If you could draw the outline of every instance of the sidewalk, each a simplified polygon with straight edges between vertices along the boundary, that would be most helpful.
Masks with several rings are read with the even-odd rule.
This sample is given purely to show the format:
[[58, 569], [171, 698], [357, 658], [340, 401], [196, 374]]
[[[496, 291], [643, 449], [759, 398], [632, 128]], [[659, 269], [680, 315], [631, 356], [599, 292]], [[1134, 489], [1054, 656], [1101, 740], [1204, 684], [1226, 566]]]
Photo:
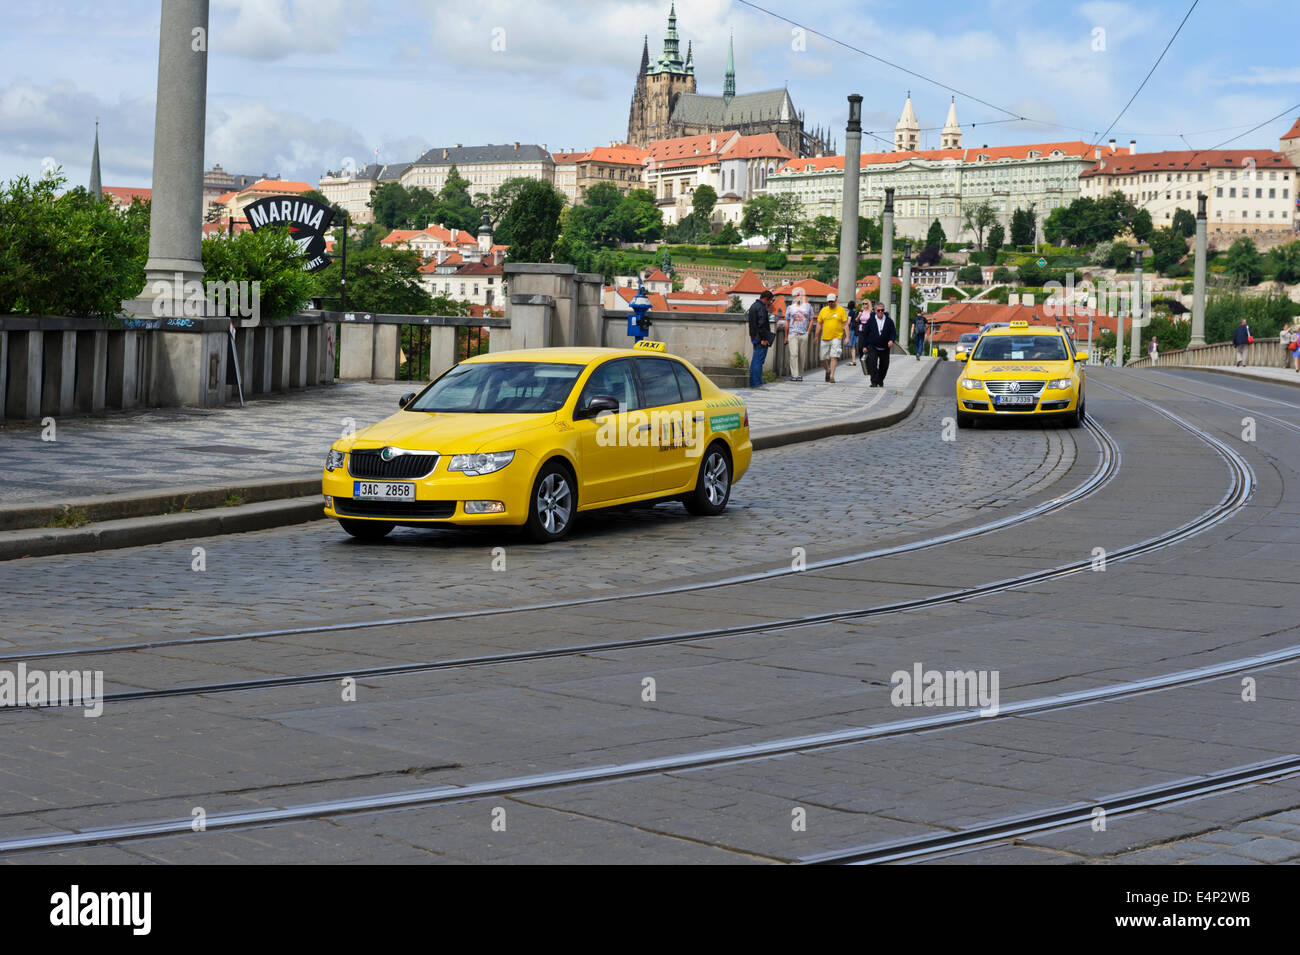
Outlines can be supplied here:
[[[411, 383], [347, 382], [286, 396], [250, 401], [245, 409], [160, 409], [56, 421], [55, 441], [43, 440], [40, 426], [0, 429], [0, 558], [134, 545], [203, 534], [267, 527], [317, 518], [320, 472], [326, 450], [348, 427], [362, 428], [397, 411], [399, 397], [419, 387]], [[811, 371], [803, 384], [781, 380], [757, 390], [732, 390], [746, 400], [755, 447], [762, 448], [884, 427], [906, 416], [935, 361], [895, 356], [885, 389], [871, 389], [859, 366], [840, 366], [835, 384], [825, 383]], [[60, 515], [75, 508], [71, 523]]]
[[1155, 370], [1176, 370], [1184, 368], [1196, 371], [1204, 371], [1298, 387], [1300, 387], [1300, 374], [1291, 368], [1256, 366], [1178, 366], [1156, 366]]

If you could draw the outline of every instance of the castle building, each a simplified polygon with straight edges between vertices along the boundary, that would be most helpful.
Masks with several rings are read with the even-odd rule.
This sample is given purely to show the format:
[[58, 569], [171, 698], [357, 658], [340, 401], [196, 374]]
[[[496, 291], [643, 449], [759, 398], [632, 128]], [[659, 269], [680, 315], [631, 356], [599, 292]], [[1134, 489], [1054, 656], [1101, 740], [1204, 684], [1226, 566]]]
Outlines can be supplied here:
[[736, 131], [745, 136], [773, 133], [784, 147], [797, 156], [819, 156], [834, 152], [828, 131], [804, 129], [804, 116], [796, 108], [787, 88], [737, 95], [734, 61], [734, 43], [730, 44], [722, 95], [700, 94], [697, 89], [692, 51], [689, 43], [684, 60], [681, 53], [674, 4], [671, 8], [661, 56], [652, 63], [646, 38], [630, 106], [627, 143], [645, 148], [655, 141]]

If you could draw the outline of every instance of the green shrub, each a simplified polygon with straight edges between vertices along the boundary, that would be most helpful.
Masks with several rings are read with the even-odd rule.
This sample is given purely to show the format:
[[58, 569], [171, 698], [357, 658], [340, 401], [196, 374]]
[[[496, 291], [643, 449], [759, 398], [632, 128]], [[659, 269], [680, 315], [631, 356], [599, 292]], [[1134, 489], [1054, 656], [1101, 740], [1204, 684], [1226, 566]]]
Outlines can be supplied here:
[[982, 284], [983, 279], [981, 267], [974, 265], [969, 265], [960, 269], [957, 274], [957, 281], [962, 284]]
[[767, 254], [764, 260], [764, 269], [768, 271], [779, 271], [785, 268], [788, 263], [788, 258], [786, 254], [778, 251], [774, 251]]
[[202, 256], [206, 280], [218, 282], [257, 282], [260, 290], [259, 299], [260, 316], [263, 323], [274, 322], [298, 312], [317, 290], [317, 281], [313, 275], [303, 270], [304, 255], [284, 227], [265, 227], [255, 232], [245, 231], [230, 238], [216, 236], [203, 240]]

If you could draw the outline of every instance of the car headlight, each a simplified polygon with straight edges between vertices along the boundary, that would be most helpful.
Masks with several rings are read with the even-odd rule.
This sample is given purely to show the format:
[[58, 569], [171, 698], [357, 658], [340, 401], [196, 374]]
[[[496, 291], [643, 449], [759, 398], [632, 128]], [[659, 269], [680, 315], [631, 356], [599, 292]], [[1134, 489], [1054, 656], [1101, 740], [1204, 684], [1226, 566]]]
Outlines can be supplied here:
[[1051, 380], [1048, 384], [1049, 388], [1058, 390], [1071, 388], [1072, 384], [1072, 379], [1068, 378]]
[[981, 380], [965, 378], [961, 380], [961, 388], [968, 390], [978, 390], [982, 384]]
[[331, 472], [337, 468], [343, 467], [345, 458], [344, 452], [339, 451], [331, 448], [327, 453], [325, 465], [325, 470]]
[[511, 451], [499, 452], [453, 455], [448, 466], [448, 472], [461, 471], [467, 475], [474, 476], [492, 473], [506, 467], [512, 460], [515, 452]]

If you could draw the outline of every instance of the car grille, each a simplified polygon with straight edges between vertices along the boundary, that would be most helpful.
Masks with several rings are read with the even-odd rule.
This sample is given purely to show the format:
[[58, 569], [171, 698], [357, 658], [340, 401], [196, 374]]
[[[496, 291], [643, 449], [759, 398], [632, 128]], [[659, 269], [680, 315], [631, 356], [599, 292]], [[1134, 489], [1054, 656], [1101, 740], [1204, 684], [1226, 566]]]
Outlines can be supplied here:
[[394, 480], [420, 478], [432, 473], [439, 459], [439, 454], [401, 454], [385, 462], [378, 450], [351, 451], [348, 456], [348, 469], [351, 476], [364, 479]]
[[1014, 392], [1011, 388], [1012, 382], [997, 380], [995, 381], [986, 381], [985, 386], [990, 394], [1010, 394], [1014, 393], [1032, 395], [1037, 395], [1042, 391], [1045, 383], [1041, 381], [1020, 381], [1015, 383], [1020, 387]]
[[360, 500], [335, 496], [334, 501], [334, 509], [339, 515], [378, 518], [385, 518], [398, 521], [407, 520], [429, 520], [446, 519], [453, 516], [456, 506], [456, 501], [417, 501], [413, 502]]

